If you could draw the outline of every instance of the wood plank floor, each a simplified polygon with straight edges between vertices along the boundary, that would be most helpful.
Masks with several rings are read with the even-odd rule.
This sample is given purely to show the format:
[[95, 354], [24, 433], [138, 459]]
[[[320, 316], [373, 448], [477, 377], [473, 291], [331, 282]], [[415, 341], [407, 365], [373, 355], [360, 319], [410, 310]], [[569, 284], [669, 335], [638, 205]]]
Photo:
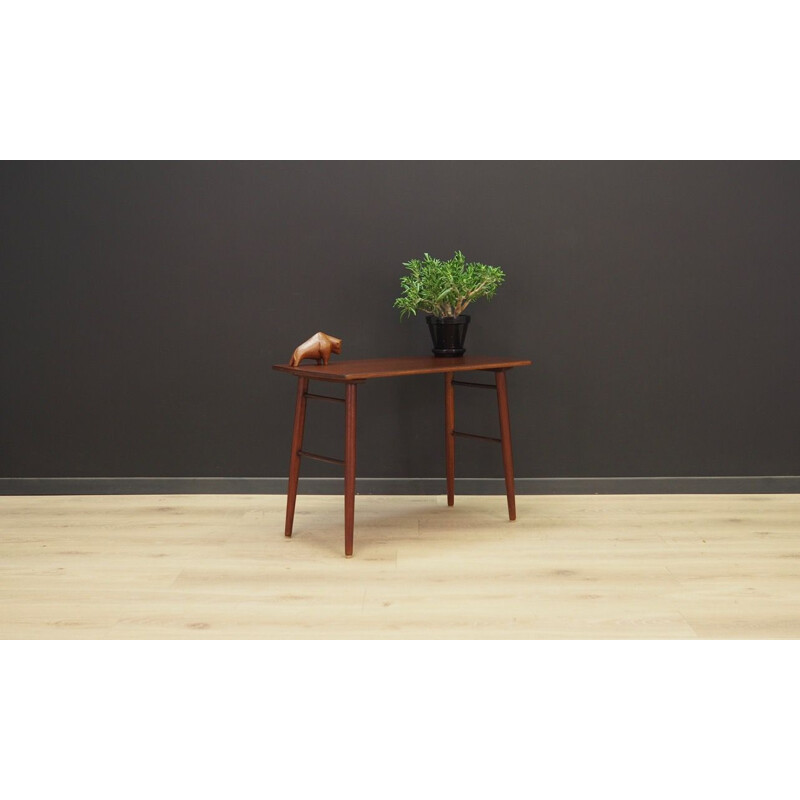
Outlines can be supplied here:
[[368, 639], [577, 639], [800, 638], [800, 495], [740, 495], [518, 496], [518, 521], [507, 522], [504, 497], [457, 497], [455, 508], [447, 508], [444, 497], [359, 496], [356, 500], [355, 558], [343, 558], [342, 499], [329, 496], [299, 496], [293, 540], [283, 537], [283, 496], [222, 495], [0, 497], [0, 639]]

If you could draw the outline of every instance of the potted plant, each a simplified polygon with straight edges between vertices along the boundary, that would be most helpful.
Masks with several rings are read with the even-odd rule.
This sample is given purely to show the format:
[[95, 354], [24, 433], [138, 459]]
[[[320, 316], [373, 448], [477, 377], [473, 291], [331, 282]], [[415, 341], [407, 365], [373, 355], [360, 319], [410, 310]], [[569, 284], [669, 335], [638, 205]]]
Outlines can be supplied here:
[[434, 345], [433, 352], [437, 357], [456, 357], [465, 354], [464, 343], [470, 316], [463, 313], [470, 303], [481, 297], [491, 298], [506, 276], [502, 269], [476, 262], [467, 262], [461, 251], [457, 251], [450, 260], [441, 260], [425, 253], [423, 259], [413, 259], [403, 264], [409, 272], [401, 278], [402, 295], [395, 300], [394, 306], [401, 310], [401, 318], [422, 311], [427, 313], [427, 321]]

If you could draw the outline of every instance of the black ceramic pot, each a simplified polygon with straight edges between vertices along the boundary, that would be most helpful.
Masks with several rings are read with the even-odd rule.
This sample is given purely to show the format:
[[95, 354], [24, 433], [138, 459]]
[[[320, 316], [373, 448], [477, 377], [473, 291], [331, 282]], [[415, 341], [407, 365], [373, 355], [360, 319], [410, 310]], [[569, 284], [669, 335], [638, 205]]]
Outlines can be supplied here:
[[455, 317], [440, 318], [429, 314], [426, 318], [434, 345], [433, 352], [436, 357], [459, 357], [465, 353], [464, 344], [470, 319], [470, 315], [462, 315]]

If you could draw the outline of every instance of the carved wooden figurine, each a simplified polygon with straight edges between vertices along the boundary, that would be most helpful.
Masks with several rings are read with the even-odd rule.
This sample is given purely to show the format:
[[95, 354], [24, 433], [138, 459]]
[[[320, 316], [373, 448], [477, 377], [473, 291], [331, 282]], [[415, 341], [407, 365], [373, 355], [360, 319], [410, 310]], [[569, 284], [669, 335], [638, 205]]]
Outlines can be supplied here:
[[322, 332], [318, 332], [296, 348], [290, 361], [290, 366], [299, 366], [302, 359], [316, 359], [317, 363], [327, 365], [331, 353], [340, 354], [342, 340], [328, 335]]

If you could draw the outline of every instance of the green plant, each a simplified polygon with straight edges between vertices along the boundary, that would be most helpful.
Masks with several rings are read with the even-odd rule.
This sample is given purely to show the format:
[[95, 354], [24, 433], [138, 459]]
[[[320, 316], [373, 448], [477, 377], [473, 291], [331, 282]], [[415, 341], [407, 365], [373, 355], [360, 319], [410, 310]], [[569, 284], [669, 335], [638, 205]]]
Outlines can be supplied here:
[[409, 273], [401, 278], [402, 295], [395, 300], [394, 306], [400, 309], [401, 318], [422, 311], [442, 318], [460, 316], [472, 301], [482, 297], [490, 299], [506, 276], [500, 267], [489, 266], [476, 262], [467, 263], [462, 251], [456, 251], [452, 259], [444, 261], [425, 253], [423, 259], [413, 259], [403, 264]]

